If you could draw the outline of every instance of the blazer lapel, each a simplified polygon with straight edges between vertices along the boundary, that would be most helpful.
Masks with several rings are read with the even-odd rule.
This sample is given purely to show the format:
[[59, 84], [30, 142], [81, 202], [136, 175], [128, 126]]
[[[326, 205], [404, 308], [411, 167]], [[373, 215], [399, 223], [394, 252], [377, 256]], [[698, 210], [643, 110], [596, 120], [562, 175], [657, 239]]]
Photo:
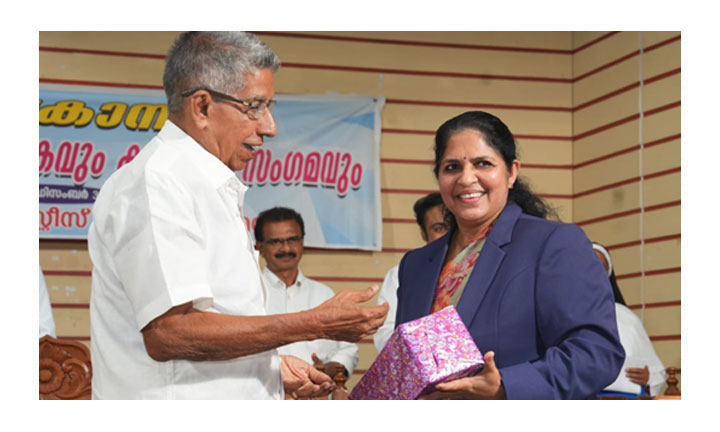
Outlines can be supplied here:
[[416, 270], [412, 278], [413, 284], [411, 289], [412, 293], [408, 302], [409, 306], [408, 310], [411, 316], [408, 320], [413, 320], [428, 315], [431, 309], [436, 284], [442, 269], [443, 262], [447, 252], [450, 235], [446, 235], [429, 244], [422, 249], [423, 256], [420, 261], [423, 265]]
[[511, 241], [512, 231], [522, 210], [515, 204], [510, 201], [506, 206], [491, 230], [468, 280], [466, 287], [457, 305], [457, 310], [465, 325], [470, 328], [477, 311], [505, 257], [505, 251], [501, 248]]

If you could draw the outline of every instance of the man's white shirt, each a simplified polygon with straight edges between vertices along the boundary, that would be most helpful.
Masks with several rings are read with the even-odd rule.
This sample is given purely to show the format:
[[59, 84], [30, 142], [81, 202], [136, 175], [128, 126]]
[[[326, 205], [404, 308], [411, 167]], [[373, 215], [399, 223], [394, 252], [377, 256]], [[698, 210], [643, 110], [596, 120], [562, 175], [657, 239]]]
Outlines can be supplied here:
[[[627, 307], [619, 303], [615, 303], [615, 308], [619, 337], [621, 343], [625, 351], [626, 358], [626, 362], [620, 372], [618, 379], [605, 389], [609, 391], [618, 391], [617, 387], [621, 382], [626, 381], [625, 374], [626, 367], [642, 367], [647, 364], [649, 371], [649, 379], [647, 384], [650, 388], [650, 395], [657, 396], [665, 383], [665, 368], [655, 351], [641, 320]], [[638, 364], [629, 364], [631, 362]]]
[[388, 302], [389, 308], [387, 318], [383, 324], [374, 335], [374, 344], [379, 354], [393, 333], [395, 328], [395, 321], [397, 309], [397, 291], [399, 287], [399, 280], [398, 273], [399, 265], [396, 265], [387, 272], [378, 296], [377, 304], [379, 305]]
[[[268, 292], [268, 300], [267, 307], [269, 315], [291, 313], [311, 309], [319, 305], [334, 296], [333, 290], [327, 286], [304, 276], [299, 269], [296, 281], [289, 287], [266, 267], [263, 271], [263, 275]], [[351, 375], [358, 361], [358, 349], [356, 344], [325, 339], [315, 339], [317, 340], [292, 343], [278, 348], [279, 353], [283, 355], [293, 355], [313, 364], [312, 353], [316, 354], [324, 362], [334, 361], [344, 365]]]
[[93, 398], [136, 399], [281, 399], [283, 395], [279, 356], [275, 350], [225, 361], [197, 361], [175, 360], [157, 363], [146, 352], [141, 331], [148, 323], [171, 308], [192, 301], [195, 308], [209, 312], [249, 316], [266, 314], [265, 303], [266, 297], [255, 251], [243, 221], [242, 204], [246, 188], [231, 170], [170, 121], [166, 121], [165, 126], [132, 161], [115, 172], [103, 186], [93, 208], [93, 221], [88, 234], [89, 252], [94, 265], [90, 311], [91, 319], [91, 347], [93, 367]]

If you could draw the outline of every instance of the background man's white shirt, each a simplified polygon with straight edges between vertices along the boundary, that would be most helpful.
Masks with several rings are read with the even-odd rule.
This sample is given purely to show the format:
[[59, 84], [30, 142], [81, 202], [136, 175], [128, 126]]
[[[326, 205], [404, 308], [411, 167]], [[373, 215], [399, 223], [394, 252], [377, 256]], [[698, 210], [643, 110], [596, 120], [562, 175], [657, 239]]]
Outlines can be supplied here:
[[[271, 271], [267, 267], [262, 271], [268, 293], [267, 311], [269, 315], [290, 313], [314, 308], [334, 296], [334, 292], [330, 287], [306, 277], [298, 270], [298, 275], [294, 284], [288, 287]], [[317, 339], [312, 341], [305, 341], [289, 344], [278, 348], [279, 354], [296, 356], [312, 364], [312, 352], [325, 362], [333, 361], [343, 364], [351, 375], [358, 361], [358, 349], [356, 344], [325, 339]]]

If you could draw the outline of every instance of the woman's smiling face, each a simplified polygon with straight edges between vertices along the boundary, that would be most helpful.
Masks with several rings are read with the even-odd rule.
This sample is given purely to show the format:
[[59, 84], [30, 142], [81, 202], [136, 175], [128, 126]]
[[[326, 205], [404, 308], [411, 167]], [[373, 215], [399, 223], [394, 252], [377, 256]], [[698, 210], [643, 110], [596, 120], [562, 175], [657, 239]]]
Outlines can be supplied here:
[[514, 160], [509, 171], [499, 153], [486, 142], [485, 136], [473, 129], [463, 129], [453, 134], [448, 141], [439, 166], [438, 177], [439, 189], [446, 207], [455, 217], [460, 228], [483, 227], [495, 219], [506, 205], [509, 191], [516, 179], [519, 171], [519, 161]]

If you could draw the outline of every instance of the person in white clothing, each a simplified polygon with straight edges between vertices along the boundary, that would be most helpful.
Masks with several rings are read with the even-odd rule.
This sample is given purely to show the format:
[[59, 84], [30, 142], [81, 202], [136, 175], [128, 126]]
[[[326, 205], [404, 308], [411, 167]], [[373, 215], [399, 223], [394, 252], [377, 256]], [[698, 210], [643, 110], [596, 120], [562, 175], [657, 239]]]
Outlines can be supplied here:
[[88, 234], [88, 246], [93, 268], [90, 310], [93, 399], [282, 399], [285, 392], [296, 397], [318, 397], [333, 391], [332, 379], [296, 357], [278, 355], [276, 348], [289, 343], [320, 338], [355, 341], [374, 332], [383, 322], [388, 306], [361, 307], [357, 304], [372, 298], [377, 289], [342, 292], [320, 306], [302, 313], [267, 316], [266, 299], [255, 248], [243, 221], [242, 204], [246, 188], [234, 173], [244, 168], [267, 137], [275, 136], [277, 129], [273, 116], [274, 74], [280, 65], [277, 56], [255, 36], [241, 32], [190, 32], [179, 35], [168, 55], [163, 80], [168, 106], [168, 118], [159, 134], [129, 163], [122, 166], [103, 185], [93, 208], [93, 221]]
[[45, 279], [41, 268], [39, 271], [39, 337], [43, 337], [45, 335], [49, 335], [56, 338], [56, 333], [54, 319], [52, 313], [51, 303], [50, 302]]
[[[438, 192], [426, 195], [415, 202], [413, 208], [423, 241], [429, 243], [443, 236], [447, 231], [449, 226], [445, 220], [443, 200]], [[374, 344], [378, 353], [384, 347], [394, 330], [397, 305], [397, 290], [399, 285], [398, 276], [398, 264], [388, 271], [384, 279], [378, 298], [378, 305], [386, 303], [390, 305], [387, 319], [374, 336]]]
[[[254, 230], [257, 249], [267, 263], [263, 273], [268, 291], [267, 309], [269, 314], [280, 314], [297, 312], [313, 308], [332, 298], [334, 293], [330, 287], [304, 276], [298, 265], [303, 255], [305, 230], [302, 216], [292, 209], [284, 207], [275, 207], [262, 212], [258, 216]], [[325, 339], [317, 339], [312, 341], [304, 341], [282, 346], [277, 349], [280, 354], [295, 356], [312, 363], [322, 363], [324, 371], [331, 377], [335, 377], [337, 372], [342, 371], [347, 378], [353, 371], [358, 361], [358, 348], [356, 344]]]
[[615, 390], [622, 379], [623, 375], [632, 383], [638, 385], [638, 394], [642, 386], [646, 395], [657, 396], [665, 383], [665, 368], [655, 351], [641, 320], [628, 308], [617, 283], [609, 251], [601, 244], [593, 242], [593, 249], [606, 270], [613, 290], [617, 323], [620, 341], [626, 353], [626, 362], [643, 363], [643, 367], [625, 367], [616, 381], [604, 390], [610, 391]]

